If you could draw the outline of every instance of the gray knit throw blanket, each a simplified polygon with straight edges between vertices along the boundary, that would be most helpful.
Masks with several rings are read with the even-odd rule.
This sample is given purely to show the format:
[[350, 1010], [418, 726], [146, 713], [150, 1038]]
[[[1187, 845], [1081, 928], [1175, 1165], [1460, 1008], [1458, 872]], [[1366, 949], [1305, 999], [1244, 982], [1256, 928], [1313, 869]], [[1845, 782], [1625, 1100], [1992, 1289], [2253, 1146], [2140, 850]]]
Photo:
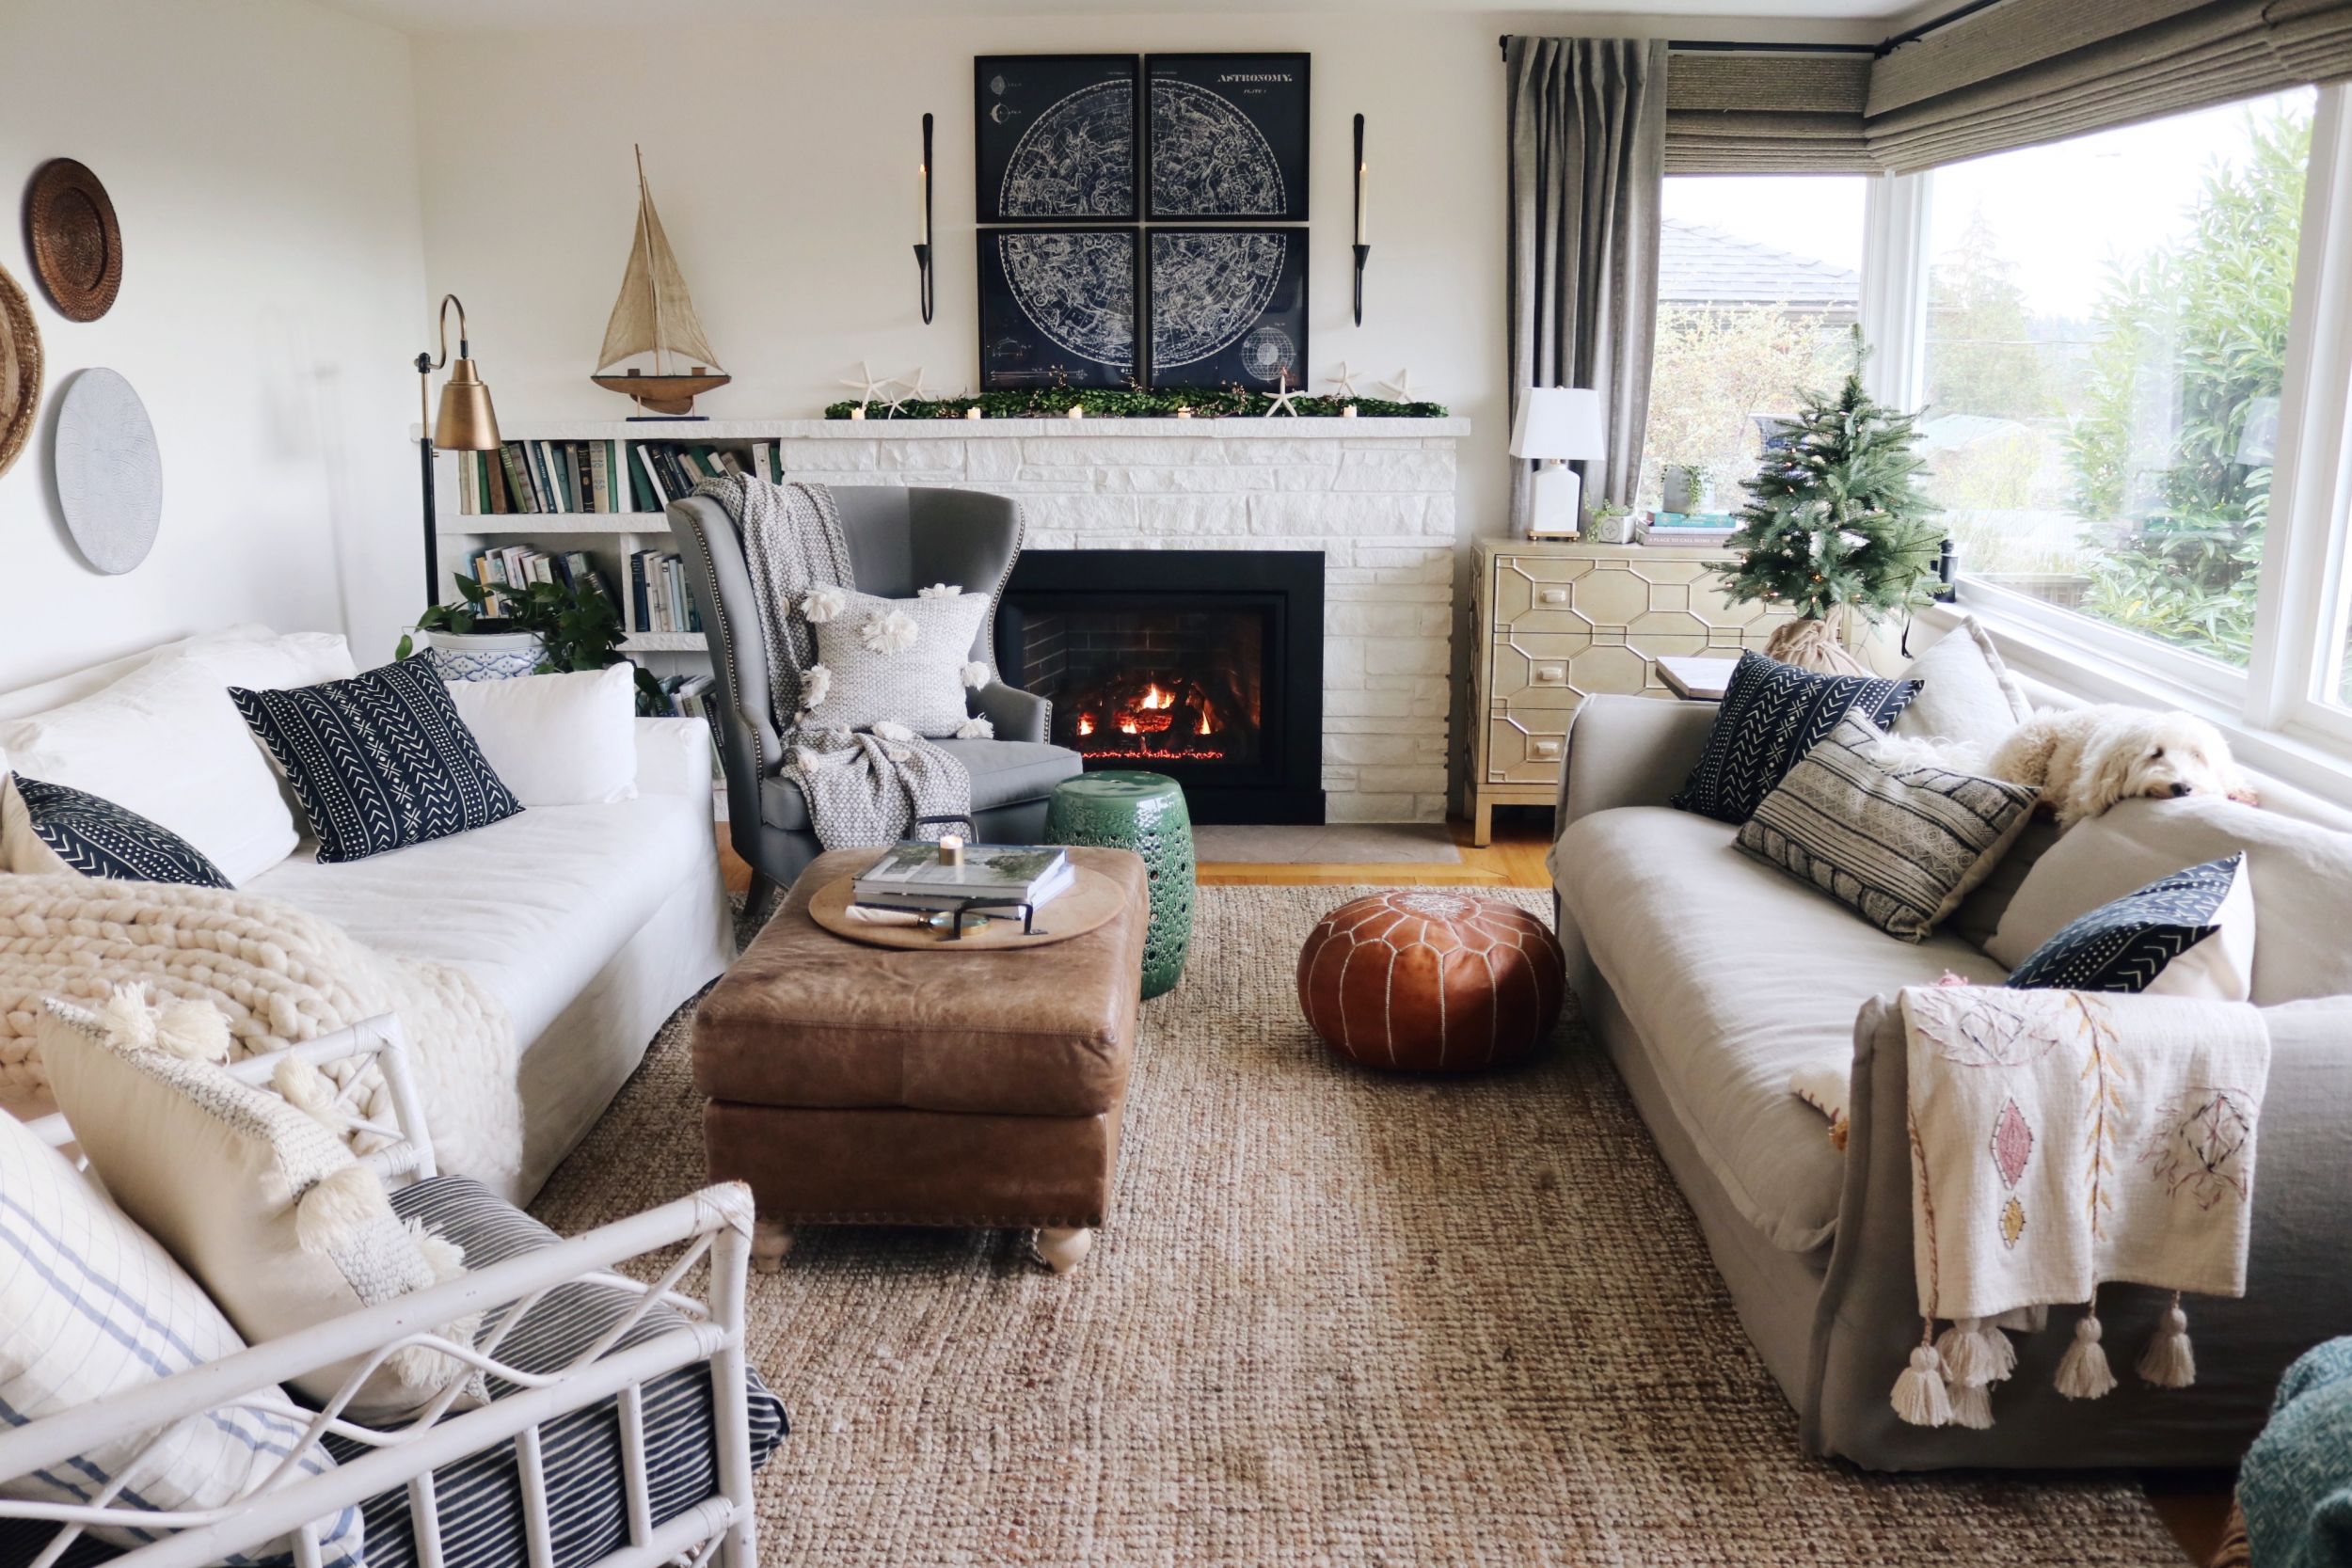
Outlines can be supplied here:
[[834, 499], [827, 486], [797, 483], [779, 486], [751, 476], [728, 475], [701, 482], [694, 492], [717, 500], [738, 527], [759, 612], [759, 629], [771, 674], [770, 706], [787, 750], [781, 774], [802, 789], [815, 832], [826, 849], [887, 845], [908, 835], [934, 839], [951, 824], [918, 822], [924, 817], [969, 818], [969, 772], [953, 755], [924, 738], [883, 739], [866, 732], [809, 724], [803, 693], [807, 684], [827, 678], [817, 659], [816, 635], [803, 609], [810, 592], [819, 588], [855, 589], [850, 560]]

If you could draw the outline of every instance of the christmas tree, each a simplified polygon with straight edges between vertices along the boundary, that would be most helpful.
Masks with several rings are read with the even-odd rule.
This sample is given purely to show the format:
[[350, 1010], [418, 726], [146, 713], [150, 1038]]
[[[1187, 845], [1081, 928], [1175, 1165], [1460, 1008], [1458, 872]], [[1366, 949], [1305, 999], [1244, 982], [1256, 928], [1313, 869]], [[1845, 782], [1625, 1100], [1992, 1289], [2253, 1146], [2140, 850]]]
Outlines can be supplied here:
[[1915, 482], [1925, 465], [1917, 454], [1916, 416], [1899, 413], [1872, 399], [1862, 387], [1858, 335], [1856, 364], [1836, 394], [1806, 392], [1801, 412], [1767, 442], [1758, 471], [1743, 483], [1749, 499], [1739, 514], [1741, 527], [1726, 543], [1737, 562], [1721, 568], [1726, 598], [1793, 610], [1800, 619], [1777, 630], [1767, 652], [1788, 662], [1848, 672], [1862, 668], [1839, 644], [1848, 620], [1856, 613], [1870, 621], [1929, 603], [1944, 533]]

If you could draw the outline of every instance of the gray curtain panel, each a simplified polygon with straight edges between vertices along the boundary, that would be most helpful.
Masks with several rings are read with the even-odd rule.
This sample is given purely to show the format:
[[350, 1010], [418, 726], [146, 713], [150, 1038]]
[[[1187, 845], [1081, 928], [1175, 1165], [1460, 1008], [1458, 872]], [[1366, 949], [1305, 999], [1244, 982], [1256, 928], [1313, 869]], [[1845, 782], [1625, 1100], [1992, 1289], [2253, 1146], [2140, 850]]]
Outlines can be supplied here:
[[[1510, 384], [1513, 415], [1522, 390], [1532, 386], [1588, 387], [1600, 391], [1608, 424], [1606, 458], [1581, 463], [1587, 505], [1604, 499], [1630, 506], [1639, 480], [1654, 339], [1666, 119], [1667, 45], [1663, 40], [1513, 38], [1508, 48]], [[1523, 532], [1529, 505], [1529, 465], [1514, 459], [1511, 507], [1514, 533]]]

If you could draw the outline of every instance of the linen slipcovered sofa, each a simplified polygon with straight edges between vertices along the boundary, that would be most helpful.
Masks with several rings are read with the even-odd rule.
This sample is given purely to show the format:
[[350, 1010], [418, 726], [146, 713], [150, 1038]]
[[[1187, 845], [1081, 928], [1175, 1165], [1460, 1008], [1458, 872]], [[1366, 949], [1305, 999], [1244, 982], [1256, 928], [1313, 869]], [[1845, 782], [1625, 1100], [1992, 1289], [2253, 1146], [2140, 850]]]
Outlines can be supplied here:
[[[515, 1032], [523, 1127], [519, 1174], [500, 1196], [526, 1203], [612, 1102], [665, 1020], [733, 960], [735, 934], [715, 844], [710, 733], [699, 720], [636, 719], [633, 798], [531, 808], [489, 826], [355, 862], [321, 864], [288, 834], [265, 870], [235, 878], [239, 891], [278, 900], [330, 922], [376, 953], [437, 960], [466, 971], [503, 1006]], [[4, 737], [73, 705], [73, 722], [44, 725], [44, 746], [115, 752], [177, 790], [212, 788], [216, 782], [175, 766], [184, 754], [169, 727], [188, 716], [157, 711], [155, 680], [140, 681], [164, 659], [199, 657], [215, 684], [302, 686], [356, 673], [342, 637], [239, 625], [0, 695], [0, 769], [9, 766]], [[276, 795], [250, 803], [254, 818], [301, 816]], [[243, 737], [243, 726], [223, 696], [209, 722], [224, 721]], [[240, 800], [205, 801], [216, 820], [235, 820]], [[23, 1115], [49, 1108], [33, 1101], [4, 1103]]]
[[[1947, 926], [1914, 946], [1735, 846], [1736, 827], [1667, 805], [1702, 753], [1716, 705], [1597, 695], [1578, 708], [1569, 731], [1551, 864], [1569, 981], [1695, 1215], [1753, 1344], [1798, 1412], [1803, 1447], [1874, 1468], [2231, 1465], [2264, 1422], [2280, 1375], [2299, 1353], [2352, 1324], [2352, 818], [2267, 782], [2265, 810], [2211, 799], [2128, 801], [2061, 839], [2039, 823]], [[1951, 973], [1976, 984], [2000, 984], [2026, 942], [2163, 874], [2244, 847], [2257, 909], [2253, 1002], [2265, 1007], [2274, 1050], [2258, 1153], [2248, 1289], [2243, 1300], [2189, 1299], [2198, 1379], [2184, 1391], [2151, 1388], [2120, 1359], [2120, 1386], [2100, 1401], [2068, 1402], [2051, 1387], [2071, 1319], [2058, 1308], [2049, 1330], [2017, 1336], [2018, 1373], [1994, 1391], [1992, 1429], [1911, 1427], [1896, 1418], [1888, 1395], [1921, 1331], [1913, 1258], [1905, 1038], [1893, 993]], [[1791, 1071], [1827, 1057], [1851, 1056], [1850, 1138], [1842, 1153], [1829, 1143], [1822, 1117], [1789, 1092]], [[2098, 1298], [2110, 1346], [2144, 1344], [2169, 1295], [2117, 1285]]]

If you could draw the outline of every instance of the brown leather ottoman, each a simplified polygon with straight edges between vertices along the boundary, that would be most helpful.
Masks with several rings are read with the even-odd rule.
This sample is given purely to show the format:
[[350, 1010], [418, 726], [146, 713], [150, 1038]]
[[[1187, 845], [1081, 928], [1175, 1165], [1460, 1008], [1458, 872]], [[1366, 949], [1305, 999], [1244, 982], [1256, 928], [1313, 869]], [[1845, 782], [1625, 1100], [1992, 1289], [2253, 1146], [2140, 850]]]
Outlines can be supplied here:
[[1115, 880], [1127, 894], [1125, 910], [1101, 928], [1033, 950], [963, 953], [894, 950], [856, 943], [817, 927], [806, 908], [817, 890], [872, 863], [876, 849], [837, 850], [819, 857], [799, 877], [773, 918], [701, 1005], [694, 1025], [693, 1062], [711, 1179], [748, 1181], [757, 1203], [755, 1263], [777, 1268], [798, 1224], [880, 1224], [1037, 1228], [1037, 1253], [1059, 1273], [1082, 1260], [1106, 1212], [1136, 1022], [1149, 897], [1145, 863], [1129, 850], [1072, 847], [1073, 860]]

